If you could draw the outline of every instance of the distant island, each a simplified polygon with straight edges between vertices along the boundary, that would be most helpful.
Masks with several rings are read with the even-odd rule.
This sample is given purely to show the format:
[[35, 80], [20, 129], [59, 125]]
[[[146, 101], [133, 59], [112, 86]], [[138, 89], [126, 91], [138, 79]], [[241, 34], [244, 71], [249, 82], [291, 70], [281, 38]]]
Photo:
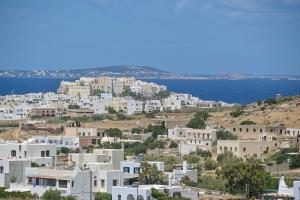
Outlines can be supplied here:
[[128, 77], [129, 76], [134, 77], [140, 79], [183, 79], [206, 80], [218, 80], [222, 79], [229, 80], [254, 79], [261, 79], [284, 80], [300, 80], [300, 76], [276, 75], [258, 75], [239, 73], [213, 74], [214, 75], [203, 74], [199, 75], [185, 74], [179, 74], [171, 72], [164, 71], [153, 67], [145, 66], [134, 66], [121, 65], [117, 66], [97, 67], [75, 69], [49, 70], [0, 70], [0, 77], [38, 78], [71, 78], [88, 77], [109, 76], [120, 77], [124, 76]]

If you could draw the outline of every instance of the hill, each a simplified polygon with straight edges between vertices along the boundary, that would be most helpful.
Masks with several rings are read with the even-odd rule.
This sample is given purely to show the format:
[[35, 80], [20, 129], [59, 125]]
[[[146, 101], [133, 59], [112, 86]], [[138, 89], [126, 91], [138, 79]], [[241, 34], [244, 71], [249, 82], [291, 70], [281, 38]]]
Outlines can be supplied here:
[[77, 78], [85, 76], [91, 77], [102, 76], [132, 76], [137, 78], [146, 79], [152, 79], [167, 78], [171, 77], [176, 76], [176, 74], [157, 69], [152, 67], [146, 66], [129, 66], [121, 65], [119, 66], [97, 67], [88, 68], [74, 69], [52, 70], [0, 70], [0, 77], [56, 77], [73, 78]]
[[279, 123], [283, 123], [286, 127], [295, 128], [300, 128], [300, 96], [294, 96], [292, 97], [284, 97], [285, 100], [279, 102], [275, 104], [269, 105], [249, 105], [244, 108], [243, 107], [244, 113], [237, 117], [234, 117], [230, 115], [231, 112], [239, 108], [231, 108], [225, 111], [217, 112], [212, 113], [212, 117], [210, 119], [210, 123], [214, 125], [221, 125], [225, 127], [228, 127], [234, 124], [239, 124], [244, 121], [252, 121], [257, 124], [266, 125]]

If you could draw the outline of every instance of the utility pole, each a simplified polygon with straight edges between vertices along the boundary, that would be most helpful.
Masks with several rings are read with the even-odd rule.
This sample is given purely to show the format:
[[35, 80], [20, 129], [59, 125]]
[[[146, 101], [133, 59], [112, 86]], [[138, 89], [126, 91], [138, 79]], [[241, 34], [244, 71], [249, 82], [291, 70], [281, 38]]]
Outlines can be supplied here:
[[91, 170], [89, 171], [90, 175], [90, 200], [92, 200], [92, 171]]

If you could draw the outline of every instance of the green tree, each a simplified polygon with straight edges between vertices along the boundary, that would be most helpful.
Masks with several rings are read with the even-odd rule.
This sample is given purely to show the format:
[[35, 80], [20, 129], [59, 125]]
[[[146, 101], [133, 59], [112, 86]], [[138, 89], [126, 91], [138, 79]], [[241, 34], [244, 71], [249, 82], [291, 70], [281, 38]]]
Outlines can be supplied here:
[[112, 195], [108, 193], [98, 192], [97, 192], [95, 196], [95, 200], [112, 200]]
[[131, 131], [132, 134], [136, 133], [137, 134], [141, 134], [143, 132], [142, 128], [132, 128]]
[[170, 141], [172, 142], [170, 143], [169, 148], [178, 148], [178, 143], [174, 141]]
[[66, 147], [61, 147], [61, 153], [68, 154], [70, 151], [70, 149]]
[[121, 130], [117, 128], [110, 128], [108, 129], [107, 129], [103, 132], [109, 137], [117, 137], [121, 138], [123, 135]]
[[61, 200], [61, 195], [60, 191], [56, 190], [53, 190], [52, 188], [50, 189], [43, 194], [42, 199], [45, 200]]
[[216, 173], [220, 176], [226, 179], [227, 183], [226, 182], [226, 187], [229, 192], [233, 194], [242, 194], [245, 192], [245, 188], [248, 187], [249, 191], [249, 197], [257, 197], [262, 194], [264, 189], [266, 185], [269, 185], [271, 180], [271, 176], [269, 172], [266, 172], [262, 166], [256, 162], [252, 161], [253, 162], [245, 162], [242, 161], [238, 162], [232, 162], [224, 164], [221, 169]]
[[232, 134], [231, 132], [222, 130], [220, 130], [216, 132], [217, 140], [237, 140], [238, 138], [237, 136]]
[[298, 154], [299, 155], [292, 156], [290, 160], [290, 168], [292, 169], [299, 168], [300, 166], [300, 155]]
[[184, 158], [189, 164], [193, 164], [194, 167], [200, 160], [199, 156], [195, 155], [196, 154], [192, 154], [190, 155], [185, 155]]
[[202, 120], [207, 121], [208, 117], [209, 117], [209, 113], [206, 111], [200, 111], [196, 113], [194, 117], [197, 118], [204, 119]]
[[205, 129], [206, 127], [206, 125], [203, 119], [197, 118], [192, 118], [186, 126], [190, 128], [201, 129]]
[[236, 118], [243, 114], [244, 112], [245, 111], [241, 108], [238, 108], [237, 110], [230, 112], [230, 115], [235, 118]]
[[297, 152], [300, 150], [297, 148], [284, 148], [286, 149], [282, 149], [278, 152], [274, 154], [270, 157], [271, 159], [272, 160], [276, 162], [276, 164], [280, 164], [284, 162], [287, 162], [288, 159], [292, 157], [287, 154], [290, 153]]
[[166, 98], [170, 96], [170, 92], [166, 91], [161, 91], [155, 95], [157, 97], [155, 98], [162, 99]]
[[213, 154], [209, 151], [204, 151], [198, 148], [197, 147], [196, 153], [198, 156], [206, 158], [209, 157], [213, 156], [211, 155]]
[[113, 114], [117, 114], [117, 111], [112, 107], [108, 107], [107, 110], [108, 108], [108, 113]]
[[204, 168], [207, 170], [215, 170], [216, 169], [218, 165], [217, 162], [210, 158], [207, 158], [204, 163]]
[[199, 111], [201, 112], [197, 112], [194, 116], [189, 122], [186, 126], [190, 128], [203, 129], [207, 128], [206, 127], [205, 121], [207, 120], [209, 116], [208, 112], [204, 111]]
[[139, 183], [142, 184], [166, 184], [167, 182], [167, 178], [162, 171], [159, 171], [156, 166], [152, 166], [146, 162], [142, 162], [141, 165], [141, 171], [142, 171], [140, 175], [139, 176]]

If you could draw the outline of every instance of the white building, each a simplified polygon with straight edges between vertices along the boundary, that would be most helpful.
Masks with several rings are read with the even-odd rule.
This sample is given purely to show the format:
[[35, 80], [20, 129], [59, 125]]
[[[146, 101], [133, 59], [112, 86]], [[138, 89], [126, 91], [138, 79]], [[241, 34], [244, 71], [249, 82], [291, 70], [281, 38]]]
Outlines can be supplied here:
[[155, 111], [163, 111], [163, 107], [160, 100], [146, 100], [145, 104], [144, 111], [148, 112]]
[[176, 96], [177, 95], [172, 94], [167, 98], [163, 99], [162, 104], [165, 110], [175, 111], [177, 110], [181, 110], [182, 103], [181, 99]]
[[212, 143], [217, 140], [216, 139], [216, 134], [217, 130], [212, 128], [208, 127], [205, 129], [198, 129], [188, 128], [181, 126], [176, 126], [176, 127], [172, 129], [168, 129], [168, 138], [179, 141], [179, 153], [182, 155], [186, 155], [192, 152], [196, 152], [197, 149], [200, 149], [204, 151], [212, 151]]
[[127, 114], [130, 115], [140, 113], [143, 111], [143, 105], [144, 103], [142, 101], [130, 99], [127, 102]]
[[56, 145], [54, 144], [29, 144], [25, 143], [10, 143], [0, 144], [0, 158], [4, 158], [9, 157], [21, 159], [27, 159], [40, 165], [44, 165], [51, 166], [54, 164], [54, 158], [56, 155]]
[[[91, 184], [93, 178], [93, 174], [89, 171], [63, 170], [50, 169], [42, 168], [26, 168], [26, 176], [27, 184], [23, 187], [33, 194], [37, 194], [40, 198], [47, 190], [51, 189], [56, 189], [60, 191], [62, 196], [76, 196], [78, 200], [82, 200], [89, 199], [92, 191]], [[15, 190], [12, 187], [11, 190]]]
[[134, 200], [138, 199], [141, 200], [145, 200], [150, 199], [151, 195], [151, 189], [153, 188], [159, 191], [159, 192], [163, 192], [168, 189], [168, 196], [173, 197], [174, 197], [181, 194], [181, 190], [182, 190], [181, 186], [177, 186], [157, 185], [140, 185], [138, 186], [117, 186], [112, 188], [112, 200]]
[[[121, 164], [121, 171], [122, 169], [124, 173], [129, 174], [140, 174], [142, 172], [141, 168], [141, 164], [140, 162], [132, 161], [122, 161]], [[152, 166], [156, 166], [157, 170], [160, 171], [164, 172], [164, 162], [152, 161], [144, 161], [146, 162], [150, 165]]]
[[172, 184], [180, 184], [181, 179], [186, 176], [189, 177], [190, 181], [197, 183], [198, 174], [197, 170], [193, 169], [188, 169], [187, 162], [188, 161], [183, 161], [182, 165], [179, 165], [175, 166], [172, 172], [166, 172]]
[[31, 166], [31, 161], [25, 159], [7, 158], [1, 158], [0, 161], [0, 187], [9, 188], [11, 183], [24, 184], [25, 182], [25, 168]]
[[65, 147], [73, 150], [79, 148], [79, 137], [73, 136], [38, 136], [28, 139], [28, 143], [31, 144], [55, 144], [57, 149], [62, 149], [60, 148]]
[[296, 200], [300, 200], [300, 181], [294, 181], [293, 183], [293, 187], [288, 187], [284, 180], [284, 176], [282, 176], [279, 181], [278, 193], [268, 193], [263, 195], [263, 199], [283, 199], [292, 200], [292, 199]]

